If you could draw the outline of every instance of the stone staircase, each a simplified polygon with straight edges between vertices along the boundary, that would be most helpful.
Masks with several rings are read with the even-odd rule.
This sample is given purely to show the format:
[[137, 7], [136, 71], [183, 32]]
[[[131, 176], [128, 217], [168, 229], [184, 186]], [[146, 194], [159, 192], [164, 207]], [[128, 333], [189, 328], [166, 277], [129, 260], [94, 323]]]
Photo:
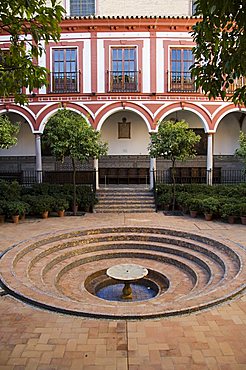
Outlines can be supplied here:
[[139, 188], [107, 188], [105, 189], [101, 189], [97, 191], [98, 204], [95, 206], [94, 211], [97, 213], [132, 213], [155, 212], [155, 205], [153, 192], [147, 189]]

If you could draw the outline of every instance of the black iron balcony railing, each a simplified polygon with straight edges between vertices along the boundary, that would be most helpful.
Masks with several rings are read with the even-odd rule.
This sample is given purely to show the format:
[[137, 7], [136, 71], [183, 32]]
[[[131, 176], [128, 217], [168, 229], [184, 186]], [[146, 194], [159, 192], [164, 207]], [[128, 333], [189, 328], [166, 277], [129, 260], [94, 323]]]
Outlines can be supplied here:
[[139, 71], [108, 71], [109, 89], [107, 89], [111, 92], [136, 92], [140, 91], [139, 80]]
[[74, 72], [52, 72], [50, 73], [50, 77], [49, 92], [52, 93], [70, 93], [79, 92], [79, 77], [80, 73], [81, 72], [78, 71]]
[[246, 77], [242, 77], [242, 76], [239, 78], [235, 79], [233, 83], [229, 85], [229, 86], [227, 90], [227, 91], [229, 94], [234, 92], [237, 88], [240, 88], [246, 84]]
[[191, 77], [191, 72], [177, 72], [169, 71], [169, 76], [170, 86], [169, 91], [172, 92], [196, 92], [196, 88], [194, 78]]

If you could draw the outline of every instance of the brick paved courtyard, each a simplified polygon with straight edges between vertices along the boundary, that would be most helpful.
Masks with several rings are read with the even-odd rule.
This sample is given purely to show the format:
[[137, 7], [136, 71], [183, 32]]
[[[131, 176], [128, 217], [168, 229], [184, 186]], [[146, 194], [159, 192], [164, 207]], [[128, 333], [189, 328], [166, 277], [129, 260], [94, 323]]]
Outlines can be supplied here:
[[[8, 295], [0, 297], [0, 370], [11, 369], [50, 370], [54, 369], [95, 370], [129, 370], [210, 369], [215, 370], [246, 369], [246, 298], [242, 295], [221, 305], [199, 312], [177, 317], [139, 321], [91, 319], [64, 315], [42, 310], [28, 305]], [[46, 220], [27, 220], [17, 225], [7, 223], [0, 226], [0, 252], [20, 241], [25, 240], [41, 234], [78, 228], [133, 226], [145, 227], [149, 226], [170, 228], [194, 233], [234, 243], [246, 247], [246, 228], [242, 225], [231, 225], [220, 222], [207, 222], [201, 219], [192, 219], [187, 216], [179, 217], [165, 216], [161, 213], [150, 213], [146, 214], [126, 214], [108, 215], [88, 214], [83, 217], [50, 218]]]

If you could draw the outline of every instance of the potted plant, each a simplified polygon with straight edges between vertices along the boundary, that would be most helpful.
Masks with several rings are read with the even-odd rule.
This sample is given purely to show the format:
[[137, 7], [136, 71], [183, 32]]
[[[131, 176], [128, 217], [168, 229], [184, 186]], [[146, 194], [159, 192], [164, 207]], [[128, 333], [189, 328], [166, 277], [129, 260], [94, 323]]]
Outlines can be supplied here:
[[205, 218], [207, 221], [211, 221], [213, 217], [213, 215], [217, 213], [219, 209], [220, 203], [218, 199], [214, 197], [205, 197], [201, 202], [201, 209], [204, 214]]
[[68, 200], [67, 200], [64, 198], [56, 198], [55, 201], [54, 209], [57, 213], [59, 217], [63, 217], [65, 215], [65, 211], [69, 208], [69, 204]]
[[226, 203], [222, 205], [220, 209], [221, 217], [223, 218], [227, 218], [228, 223], [232, 224], [235, 223], [236, 218], [239, 217], [240, 213], [240, 204], [237, 202], [232, 200], [230, 203]]
[[8, 202], [7, 203], [7, 214], [11, 217], [13, 222], [18, 224], [20, 215], [23, 215], [26, 211], [27, 206], [25, 202], [21, 201], [10, 201]]
[[190, 212], [190, 216], [194, 218], [198, 216], [197, 215], [200, 210], [201, 204], [201, 200], [198, 196], [196, 197], [190, 196], [187, 200], [186, 202]]
[[159, 209], [164, 210], [169, 210], [171, 204], [172, 198], [172, 196], [170, 191], [164, 193], [162, 193], [158, 195], [157, 200], [157, 205]]
[[241, 203], [240, 206], [240, 213], [241, 223], [244, 225], [246, 225], [246, 201], [245, 203]]
[[46, 195], [40, 195], [36, 196], [36, 197], [34, 205], [33, 203], [34, 208], [34, 212], [41, 215], [42, 217], [43, 218], [47, 218], [50, 211], [53, 209], [54, 205], [54, 199], [52, 196]]

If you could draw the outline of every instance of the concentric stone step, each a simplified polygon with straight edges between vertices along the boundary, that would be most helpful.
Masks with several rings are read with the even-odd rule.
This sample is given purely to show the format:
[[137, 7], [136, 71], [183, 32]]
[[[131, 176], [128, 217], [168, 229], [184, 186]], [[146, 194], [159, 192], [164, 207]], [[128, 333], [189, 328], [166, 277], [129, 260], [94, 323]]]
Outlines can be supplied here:
[[[245, 251], [241, 247], [228, 242], [224, 243], [198, 235], [160, 228], [121, 227], [116, 229], [108, 228], [85, 230], [76, 230], [61, 234], [55, 233], [21, 243], [6, 252], [0, 260], [2, 286], [9, 292], [19, 298], [45, 308], [65, 313], [86, 316], [126, 318], [169, 316], [191, 312], [212, 306], [228, 299], [242, 291], [245, 286]], [[90, 292], [87, 285], [96, 287], [101, 281], [108, 279], [105, 274], [106, 269], [118, 263], [130, 263], [128, 261], [145, 266], [150, 271], [149, 279], [159, 285], [159, 294], [150, 300], [142, 302], [117, 302], [105, 301]]]

